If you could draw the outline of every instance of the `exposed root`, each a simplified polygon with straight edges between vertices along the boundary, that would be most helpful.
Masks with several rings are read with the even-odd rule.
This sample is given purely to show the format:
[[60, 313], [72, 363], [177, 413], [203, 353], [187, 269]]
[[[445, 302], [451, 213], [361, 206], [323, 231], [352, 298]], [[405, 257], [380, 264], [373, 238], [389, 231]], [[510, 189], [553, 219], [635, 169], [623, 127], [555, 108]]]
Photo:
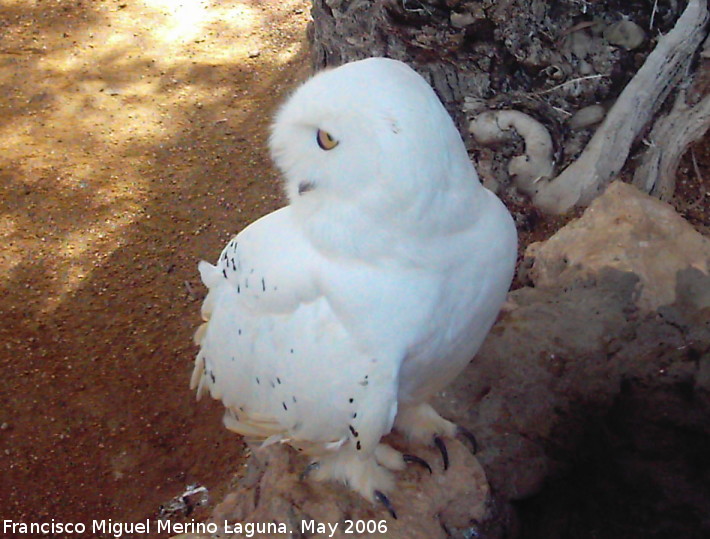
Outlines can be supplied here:
[[560, 174], [549, 182], [541, 181], [536, 184], [533, 199], [535, 205], [546, 212], [559, 214], [564, 213], [576, 205], [586, 205], [605, 189], [621, 170], [628, 157], [633, 143], [646, 127], [667, 97], [686, 77], [695, 53], [707, 35], [706, 27], [708, 12], [706, 0], [690, 0], [686, 8], [673, 29], [659, 40], [657, 45], [636, 74], [623, 91], [603, 122], [578, 159], [570, 165]]
[[[688, 146], [702, 137], [710, 126], [710, 43], [710, 39], [706, 39], [700, 67], [696, 72], [690, 92], [683, 91], [677, 96], [672, 111], [656, 122], [649, 136], [650, 146], [643, 156], [641, 164], [635, 172], [633, 182], [638, 188], [663, 200], [670, 200], [674, 194], [676, 173], [680, 161]], [[693, 105], [693, 93], [700, 93], [700, 100]]]
[[511, 159], [508, 168], [508, 172], [513, 179], [517, 188], [522, 192], [532, 196], [536, 190], [536, 183], [543, 179], [550, 179], [554, 171], [553, 162], [553, 145], [551, 137], [547, 129], [539, 122], [530, 116], [521, 112], [512, 110], [486, 111], [478, 116], [469, 124], [469, 130], [474, 136], [478, 142], [484, 145], [495, 145], [508, 140], [511, 136], [512, 130], [518, 133], [525, 141], [525, 154]]

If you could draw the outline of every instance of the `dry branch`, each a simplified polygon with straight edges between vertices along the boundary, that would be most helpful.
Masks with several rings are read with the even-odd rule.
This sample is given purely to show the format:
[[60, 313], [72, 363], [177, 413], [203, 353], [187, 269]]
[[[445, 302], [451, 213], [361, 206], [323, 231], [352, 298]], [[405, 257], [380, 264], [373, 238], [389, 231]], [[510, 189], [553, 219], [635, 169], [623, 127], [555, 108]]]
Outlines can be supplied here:
[[559, 175], [548, 182], [540, 181], [533, 200], [537, 207], [551, 213], [563, 213], [577, 205], [586, 205], [598, 195], [621, 170], [627, 159], [633, 143], [652, 119], [669, 94], [680, 84], [707, 32], [708, 11], [706, 0], [690, 0], [685, 10], [671, 31], [662, 37], [643, 65], [625, 88], [601, 125], [578, 159], [570, 165]]
[[[657, 121], [649, 137], [650, 147], [644, 154], [641, 164], [635, 172], [633, 183], [641, 190], [668, 201], [674, 193], [676, 172], [680, 161], [688, 146], [702, 137], [710, 126], [710, 94], [707, 89], [710, 84], [710, 39], [706, 39], [700, 67], [696, 72], [691, 90], [680, 92], [670, 113]], [[699, 102], [694, 104], [691, 97], [693, 93], [699, 93]]]

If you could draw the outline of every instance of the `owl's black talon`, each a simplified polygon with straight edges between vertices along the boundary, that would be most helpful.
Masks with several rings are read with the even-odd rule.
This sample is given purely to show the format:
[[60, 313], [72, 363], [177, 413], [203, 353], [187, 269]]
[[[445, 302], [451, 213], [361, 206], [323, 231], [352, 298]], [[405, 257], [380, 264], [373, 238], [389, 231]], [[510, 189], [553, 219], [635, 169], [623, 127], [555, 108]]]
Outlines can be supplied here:
[[301, 474], [300, 473], [299, 480], [302, 480], [301, 481], [305, 480], [312, 471], [319, 468], [320, 467], [320, 463], [318, 461], [314, 461], [307, 465]]
[[478, 450], [478, 444], [476, 439], [473, 433], [467, 429], [461, 426], [457, 426], [456, 434], [457, 436], [466, 438], [472, 446], [472, 454], [477, 454]]
[[411, 463], [418, 464], [422, 466], [428, 470], [431, 475], [432, 469], [428, 463], [423, 459], [415, 455], [407, 454], [403, 454], [403, 460], [407, 463]]
[[398, 519], [396, 513], [390, 501], [386, 495], [379, 490], [375, 490], [374, 493], [375, 499], [378, 501], [387, 509], [394, 519]]
[[444, 471], [448, 470], [449, 465], [449, 461], [448, 452], [445, 444], [442, 438], [438, 436], [434, 436], [434, 443], [439, 450], [442, 456], [443, 462]]

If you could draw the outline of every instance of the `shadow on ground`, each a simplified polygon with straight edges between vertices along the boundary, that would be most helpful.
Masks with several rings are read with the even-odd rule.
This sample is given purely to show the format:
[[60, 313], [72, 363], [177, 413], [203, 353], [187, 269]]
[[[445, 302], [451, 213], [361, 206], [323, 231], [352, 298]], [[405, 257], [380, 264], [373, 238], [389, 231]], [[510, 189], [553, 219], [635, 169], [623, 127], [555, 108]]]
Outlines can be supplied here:
[[9, 3], [0, 9], [6, 38], [0, 50], [2, 133], [0, 168], [0, 230], [5, 248], [0, 260], [1, 363], [5, 374], [0, 382], [0, 455], [5, 485], [0, 495], [5, 517], [17, 521], [90, 522], [95, 518], [129, 522], [146, 518], [190, 483], [204, 483], [218, 500], [243, 459], [241, 442], [222, 428], [218, 404], [196, 403], [187, 386], [194, 352], [190, 339], [199, 319], [197, 260], [216, 258], [223, 243], [247, 223], [281, 204], [277, 177], [266, 152], [266, 132], [273, 110], [285, 91], [306, 75], [304, 1], [264, 7], [258, 2], [222, 2], [212, 7], [194, 3], [195, 13], [178, 13], [181, 8], [159, 0], [142, 3], [108, 2]]

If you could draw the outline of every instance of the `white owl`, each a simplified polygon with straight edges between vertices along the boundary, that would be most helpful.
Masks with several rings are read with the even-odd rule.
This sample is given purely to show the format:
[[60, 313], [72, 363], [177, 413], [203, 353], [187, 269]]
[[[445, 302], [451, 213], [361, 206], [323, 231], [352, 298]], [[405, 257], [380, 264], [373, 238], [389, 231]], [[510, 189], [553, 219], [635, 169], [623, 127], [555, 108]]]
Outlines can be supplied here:
[[390, 59], [371, 58], [321, 72], [301, 86], [278, 112], [270, 140], [271, 155], [285, 177], [289, 205], [254, 222], [228, 243], [215, 266], [202, 261], [198, 268], [209, 291], [202, 308], [203, 323], [194, 337], [200, 348], [191, 382], [199, 397], [207, 390], [227, 408], [224, 425], [250, 439], [288, 443], [316, 460], [315, 478], [340, 480], [369, 500], [386, 500], [394, 484], [391, 471], [405, 467], [403, 455], [380, 441], [394, 427], [416, 442], [432, 443], [436, 437], [456, 435], [456, 425], [442, 418], [427, 402], [464, 368], [479, 348], [496, 317], [512, 279], [516, 257], [516, 231], [510, 214], [494, 194], [482, 187], [455, 126], [430, 86], [407, 65]]

